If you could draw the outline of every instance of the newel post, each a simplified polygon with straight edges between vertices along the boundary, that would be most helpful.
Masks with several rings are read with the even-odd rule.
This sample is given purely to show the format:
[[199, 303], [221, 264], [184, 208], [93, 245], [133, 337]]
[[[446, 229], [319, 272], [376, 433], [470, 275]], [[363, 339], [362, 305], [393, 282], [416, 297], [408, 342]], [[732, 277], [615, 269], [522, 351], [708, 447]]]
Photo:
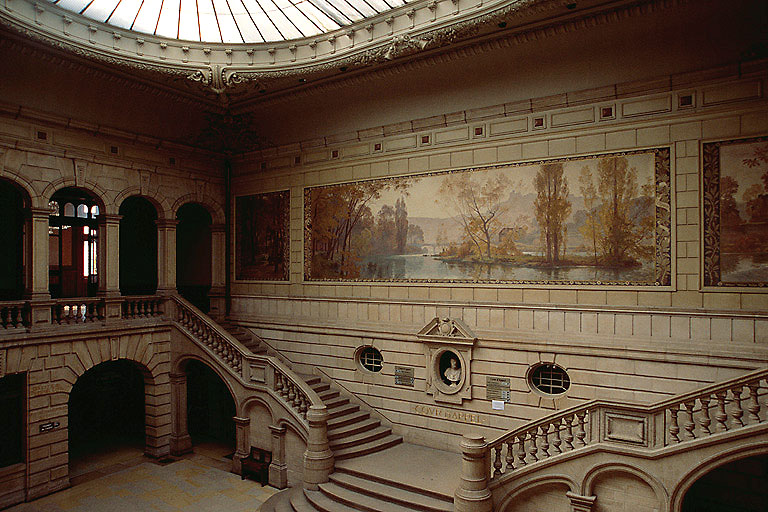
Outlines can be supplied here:
[[327, 482], [334, 467], [334, 461], [333, 454], [329, 447], [327, 432], [328, 411], [325, 405], [311, 405], [307, 413], [307, 421], [309, 425], [309, 431], [307, 448], [304, 454], [304, 465], [303, 484], [305, 489], [312, 490], [317, 490], [320, 483]]
[[460, 445], [462, 453], [461, 479], [460, 484], [454, 495], [454, 512], [491, 512], [493, 503], [491, 491], [488, 486], [488, 472], [487, 459], [488, 446], [483, 436], [463, 435]]

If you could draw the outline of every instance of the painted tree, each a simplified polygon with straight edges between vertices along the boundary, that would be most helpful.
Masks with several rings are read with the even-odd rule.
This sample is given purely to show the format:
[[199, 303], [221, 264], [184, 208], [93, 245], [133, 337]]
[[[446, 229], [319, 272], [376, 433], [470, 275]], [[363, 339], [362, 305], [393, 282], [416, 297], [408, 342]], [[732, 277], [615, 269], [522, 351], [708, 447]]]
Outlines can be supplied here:
[[720, 200], [721, 222], [723, 226], [737, 226], [741, 224], [742, 220], [740, 216], [735, 197], [739, 189], [739, 183], [732, 176], [721, 176], [720, 183]]
[[466, 241], [475, 247], [479, 255], [490, 259], [492, 255], [492, 241], [496, 238], [499, 231], [503, 226], [501, 220], [507, 209], [502, 199], [508, 194], [509, 180], [505, 175], [500, 173], [488, 174], [484, 181], [477, 175], [467, 172], [449, 174], [444, 178], [438, 193], [441, 200], [455, 214], [454, 218], [462, 228]]
[[560, 261], [561, 250], [564, 250], [566, 241], [566, 221], [571, 212], [572, 206], [568, 198], [569, 192], [567, 180], [564, 176], [564, 167], [562, 163], [542, 164], [534, 179], [534, 186], [537, 196], [534, 202], [534, 212], [541, 231], [541, 239], [545, 248], [546, 260], [548, 264], [554, 264]]
[[626, 157], [603, 157], [597, 161], [597, 188], [601, 201], [599, 218], [600, 228], [599, 244], [603, 255], [603, 262], [610, 266], [621, 266], [634, 262], [636, 258], [645, 258], [650, 256], [652, 248], [647, 242], [653, 235], [654, 223], [650, 191], [640, 199], [636, 169], [630, 166]]
[[597, 191], [593, 182], [593, 176], [589, 166], [584, 166], [581, 171], [579, 177], [580, 192], [583, 198], [586, 212], [586, 222], [581, 226], [580, 230], [585, 240], [591, 241], [595, 265], [598, 265], [598, 257], [597, 242], [599, 230], [599, 215], [597, 209]]
[[405, 201], [403, 197], [401, 197], [396, 200], [394, 214], [395, 212], [395, 226], [396, 232], [395, 236], [396, 246], [396, 254], [403, 254], [406, 252], [406, 248], [408, 231], [408, 215]]

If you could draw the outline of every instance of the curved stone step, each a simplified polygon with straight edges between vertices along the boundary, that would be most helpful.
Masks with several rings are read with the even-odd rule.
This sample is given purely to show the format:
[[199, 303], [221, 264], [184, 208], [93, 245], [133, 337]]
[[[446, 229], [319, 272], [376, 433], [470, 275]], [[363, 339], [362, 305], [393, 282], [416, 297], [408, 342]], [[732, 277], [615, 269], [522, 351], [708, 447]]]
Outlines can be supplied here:
[[340, 427], [352, 424], [362, 420], [368, 419], [370, 417], [370, 413], [363, 411], [358, 411], [351, 414], [331, 419], [327, 422], [328, 430], [334, 430]]
[[329, 420], [337, 418], [351, 414], [356, 412], [360, 409], [358, 405], [346, 403], [346, 404], [331, 408], [328, 408], [328, 416]]
[[333, 429], [328, 429], [328, 439], [330, 441], [350, 435], [354, 435], [358, 433], [373, 429], [377, 427], [382, 423], [378, 420], [369, 418]]
[[[414, 512], [413, 508], [399, 504], [393, 500], [384, 499], [357, 492], [339, 485], [334, 482], [319, 484], [320, 492], [337, 506], [340, 505], [367, 512]], [[341, 510], [341, 508], [337, 508], [332, 510]]]
[[338, 450], [358, 445], [386, 437], [391, 434], [391, 429], [386, 427], [379, 426], [373, 429], [363, 431], [352, 435], [348, 435], [342, 438], [338, 438], [330, 442], [330, 446], [334, 453]]
[[349, 447], [336, 450], [333, 450], [334, 458], [339, 460], [366, 455], [387, 449], [402, 442], [402, 437], [390, 434], [383, 438], [377, 439]]
[[335, 501], [320, 491], [303, 490], [303, 494], [304, 500], [298, 497], [291, 497], [291, 505], [296, 512], [360, 512], [361, 509], [352, 507], [343, 503]]
[[357, 493], [367, 495], [382, 500], [386, 500], [405, 507], [410, 507], [409, 510], [418, 510], [428, 512], [451, 512], [453, 508], [453, 502], [440, 499], [394, 485], [383, 483], [342, 472], [336, 472], [330, 475], [330, 481], [340, 486]]

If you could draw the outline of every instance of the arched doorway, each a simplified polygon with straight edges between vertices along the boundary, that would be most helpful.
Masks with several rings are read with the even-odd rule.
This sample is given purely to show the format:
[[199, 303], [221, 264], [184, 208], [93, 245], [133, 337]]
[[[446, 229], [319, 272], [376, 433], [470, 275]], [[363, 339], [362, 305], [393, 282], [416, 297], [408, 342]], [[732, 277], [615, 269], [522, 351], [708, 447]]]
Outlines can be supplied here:
[[179, 208], [177, 215], [178, 224], [176, 237], [177, 241], [176, 254], [176, 271], [177, 289], [179, 294], [203, 311], [207, 313], [210, 307], [208, 294], [211, 286], [211, 227], [212, 219], [210, 214], [202, 205], [195, 203], [187, 203]]
[[0, 204], [4, 205], [4, 214], [0, 216], [0, 238], [3, 242], [3, 249], [0, 253], [0, 300], [17, 300], [23, 297], [29, 276], [27, 276], [27, 238], [29, 234], [29, 220], [30, 200], [28, 194], [13, 183], [0, 179]]
[[26, 373], [11, 374], [0, 378], [0, 420], [0, 467], [1, 468], [25, 462], [25, 442], [26, 438], [25, 425], [25, 403]]
[[156, 293], [158, 280], [157, 271], [157, 211], [153, 204], [145, 198], [137, 196], [132, 196], [123, 201], [118, 212], [121, 216], [120, 225], [120, 232], [119, 253], [120, 261], [125, 263], [119, 267], [119, 287], [122, 295], [150, 295]]
[[196, 451], [202, 450], [221, 456], [233, 453], [236, 446], [236, 432], [234, 418], [236, 411], [235, 403], [229, 389], [219, 375], [205, 364], [195, 360], [191, 360], [186, 363], [185, 368], [187, 379], [187, 415], [188, 431]]
[[68, 423], [70, 463], [70, 476], [75, 478], [104, 466], [110, 466], [124, 459], [141, 456], [144, 450], [145, 438], [145, 377], [136, 363], [126, 360], [118, 360], [101, 363], [86, 371], [75, 383], [70, 393]]
[[723, 465], [707, 473], [701, 477], [689, 488], [684, 497], [681, 512], [765, 512], [768, 508], [768, 489], [765, 484], [768, 480], [768, 455], [763, 454], [744, 458]]
[[95, 296], [98, 291], [98, 273], [97, 269], [98, 247], [98, 219], [100, 211], [96, 198], [86, 190], [73, 187], [67, 187], [56, 192], [49, 203], [51, 214], [49, 218], [49, 279], [50, 293], [53, 298]]

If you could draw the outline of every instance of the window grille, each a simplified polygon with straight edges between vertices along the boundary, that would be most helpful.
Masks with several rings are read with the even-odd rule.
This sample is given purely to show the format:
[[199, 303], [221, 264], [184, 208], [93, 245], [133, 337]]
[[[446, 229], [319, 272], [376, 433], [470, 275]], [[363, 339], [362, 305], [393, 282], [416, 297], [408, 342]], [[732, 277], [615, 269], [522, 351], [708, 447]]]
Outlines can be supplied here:
[[570, 379], [565, 370], [558, 366], [553, 364], [541, 364], [533, 369], [531, 373], [530, 380], [532, 386], [541, 393], [549, 395], [559, 395], [564, 393], [570, 388]]
[[360, 365], [367, 370], [373, 372], [378, 372], [382, 370], [383, 359], [380, 351], [372, 347], [365, 347], [360, 352], [358, 357]]

